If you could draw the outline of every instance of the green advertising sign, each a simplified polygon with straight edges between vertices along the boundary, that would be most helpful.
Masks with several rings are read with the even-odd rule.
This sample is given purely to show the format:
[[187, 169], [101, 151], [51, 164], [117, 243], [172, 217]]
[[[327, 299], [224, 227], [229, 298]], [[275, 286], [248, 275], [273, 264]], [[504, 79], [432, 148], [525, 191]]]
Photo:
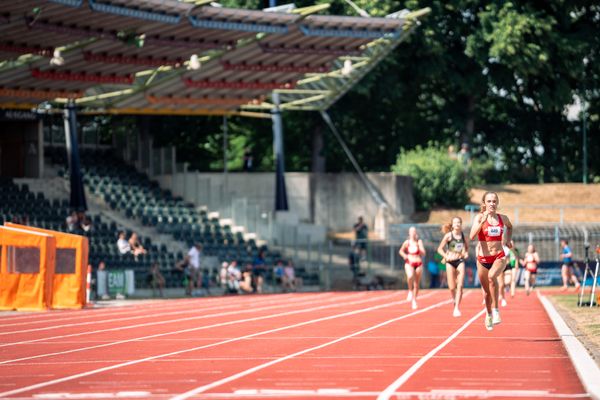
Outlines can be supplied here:
[[126, 288], [125, 271], [108, 271], [108, 291], [109, 295], [125, 294]]

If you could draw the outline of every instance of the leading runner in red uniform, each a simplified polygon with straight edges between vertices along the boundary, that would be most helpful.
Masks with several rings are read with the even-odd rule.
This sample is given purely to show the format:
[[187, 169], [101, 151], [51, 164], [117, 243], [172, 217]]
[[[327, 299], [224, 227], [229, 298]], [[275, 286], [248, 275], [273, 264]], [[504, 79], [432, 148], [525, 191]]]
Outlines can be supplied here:
[[485, 303], [486, 309], [485, 326], [487, 330], [492, 330], [494, 325], [501, 322], [498, 306], [499, 291], [497, 279], [504, 271], [506, 262], [503, 246], [511, 247], [512, 225], [508, 217], [497, 213], [499, 201], [498, 195], [493, 192], [487, 192], [482, 196], [481, 213], [474, 219], [469, 238], [473, 240], [477, 237], [479, 241], [476, 250], [478, 276], [485, 294]]

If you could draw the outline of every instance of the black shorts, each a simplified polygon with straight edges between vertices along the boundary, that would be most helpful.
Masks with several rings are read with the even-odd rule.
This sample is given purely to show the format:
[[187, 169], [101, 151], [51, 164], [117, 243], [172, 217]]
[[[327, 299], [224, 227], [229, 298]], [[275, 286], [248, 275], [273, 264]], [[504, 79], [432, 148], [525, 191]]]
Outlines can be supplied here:
[[514, 268], [508, 261], [504, 270], [504, 272], [512, 270]]
[[480, 263], [485, 269], [490, 270], [493, 265], [493, 263], [486, 263], [479, 261], [479, 265]]
[[448, 264], [455, 268], [459, 268], [457, 267], [466, 260], [463, 259], [462, 258], [455, 260], [451, 261], [447, 261], [447, 265]]

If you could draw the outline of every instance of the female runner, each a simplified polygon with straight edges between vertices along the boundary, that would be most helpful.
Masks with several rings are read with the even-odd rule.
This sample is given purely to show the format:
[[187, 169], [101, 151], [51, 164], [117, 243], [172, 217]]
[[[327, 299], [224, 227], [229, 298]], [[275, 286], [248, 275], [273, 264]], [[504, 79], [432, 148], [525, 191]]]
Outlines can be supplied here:
[[510, 251], [508, 257], [508, 262], [510, 266], [511, 270], [510, 279], [509, 283], [506, 285], [510, 284], [510, 295], [513, 299], [515, 294], [516, 288], [517, 280], [519, 269], [519, 261], [518, 263], [519, 258], [518, 249], [515, 247], [514, 242], [511, 241], [511, 245], [509, 249]]
[[501, 320], [498, 308], [499, 289], [497, 279], [504, 271], [506, 261], [504, 252], [503, 245], [511, 246], [512, 230], [512, 225], [507, 216], [496, 213], [499, 202], [498, 194], [491, 192], [487, 192], [482, 196], [481, 213], [475, 217], [470, 233], [470, 239], [474, 240], [476, 236], [479, 241], [476, 249], [478, 274], [485, 296], [486, 316], [484, 321], [486, 329], [492, 330], [494, 324], [499, 324]]
[[468, 257], [468, 245], [462, 230], [462, 219], [459, 217], [454, 217], [450, 224], [442, 225], [442, 232], [445, 234], [440, 243], [437, 250], [440, 255], [444, 258], [446, 266], [448, 284], [454, 304], [453, 317], [460, 317], [461, 313], [459, 307], [462, 298], [465, 273], [465, 261]]
[[425, 254], [425, 249], [422, 240], [418, 238], [417, 232], [415, 227], [410, 227], [408, 232], [409, 236], [408, 239], [404, 241], [399, 250], [399, 255], [405, 260], [405, 270], [407, 278], [408, 288], [408, 295], [407, 300], [412, 302], [412, 309], [417, 309], [417, 304], [416, 300], [418, 295], [419, 285], [423, 268], [422, 258]]
[[527, 249], [524, 259], [521, 260], [521, 264], [525, 267], [525, 285], [527, 296], [532, 291], [535, 285], [536, 278], [537, 272], [537, 268], [540, 261], [539, 256], [536, 250], [534, 245], [530, 244]]

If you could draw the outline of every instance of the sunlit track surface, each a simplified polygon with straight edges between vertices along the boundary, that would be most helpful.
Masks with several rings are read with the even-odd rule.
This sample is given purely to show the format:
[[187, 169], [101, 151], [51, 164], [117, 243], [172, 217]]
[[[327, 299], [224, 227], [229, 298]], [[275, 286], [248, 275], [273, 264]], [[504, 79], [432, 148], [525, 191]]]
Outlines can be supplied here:
[[96, 399], [100, 398], [161, 399], [318, 399], [363, 398], [367, 399], [546, 398], [589, 398], [578, 378], [560, 339], [537, 297], [520, 293], [501, 310], [503, 322], [491, 332], [484, 329], [480, 291], [474, 290], [464, 297], [461, 318], [452, 318], [452, 306], [447, 291], [422, 292], [417, 310], [412, 310], [403, 291], [294, 294], [157, 301], [110, 309], [3, 316], [0, 325], [0, 397], [15, 399]]

